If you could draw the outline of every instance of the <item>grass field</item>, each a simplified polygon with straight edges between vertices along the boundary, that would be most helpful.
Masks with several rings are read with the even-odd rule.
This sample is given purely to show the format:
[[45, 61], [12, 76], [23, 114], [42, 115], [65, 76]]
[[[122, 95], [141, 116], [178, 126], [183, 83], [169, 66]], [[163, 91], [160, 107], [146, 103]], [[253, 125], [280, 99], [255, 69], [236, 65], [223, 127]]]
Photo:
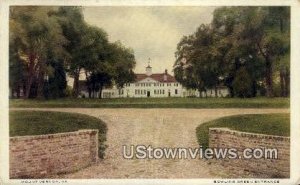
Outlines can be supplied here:
[[45, 134], [51, 134], [65, 132], [70, 132], [77, 131], [81, 129], [99, 129], [99, 156], [101, 159], [104, 155], [106, 136], [107, 128], [105, 123], [99, 119], [89, 116], [81, 114], [71, 113], [54, 112], [36, 111], [9, 111], [9, 132], [10, 136], [40, 135]]
[[289, 108], [290, 104], [290, 98], [251, 98], [247, 99], [231, 98], [127, 98], [105, 99], [90, 99], [86, 98], [84, 99], [66, 99], [44, 100], [33, 100], [14, 99], [10, 100], [10, 107], [20, 108], [33, 107], [46, 107], [51, 108], [68, 107], [95, 108]]
[[290, 114], [254, 114], [252, 115], [241, 115], [225, 117], [219, 119], [204, 123], [197, 127], [196, 132], [198, 143], [205, 148], [208, 147], [209, 141], [209, 128], [218, 127], [226, 127], [231, 129], [240, 131], [257, 133], [264, 134], [273, 135], [286, 136], [290, 136]]

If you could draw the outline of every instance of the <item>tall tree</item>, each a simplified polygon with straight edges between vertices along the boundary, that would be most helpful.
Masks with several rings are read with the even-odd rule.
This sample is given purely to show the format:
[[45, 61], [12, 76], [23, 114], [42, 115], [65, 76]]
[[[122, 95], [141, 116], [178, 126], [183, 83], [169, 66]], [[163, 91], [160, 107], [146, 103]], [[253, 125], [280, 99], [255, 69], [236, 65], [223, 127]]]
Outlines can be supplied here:
[[[202, 92], [206, 92], [208, 88], [215, 88], [215, 96], [217, 96], [217, 87], [219, 84], [222, 70], [219, 66], [222, 61], [222, 54], [217, 47], [216, 43], [216, 39], [214, 31], [210, 25], [201, 25], [193, 35], [188, 37], [184, 37], [178, 45], [178, 50], [176, 54], [177, 61], [176, 62], [175, 73], [175, 77], [181, 82], [183, 82], [183, 85], [189, 88], [193, 88], [197, 89], [200, 93], [200, 97], [202, 96]], [[194, 75], [186, 76], [191, 73]], [[181, 61], [184, 60], [184, 63]], [[194, 83], [190, 82], [194, 81]]]
[[[101, 98], [103, 88], [113, 86], [111, 85], [116, 85], [119, 89], [123, 87], [125, 83], [134, 81], [135, 77], [133, 70], [135, 66], [135, 58], [132, 50], [123, 46], [120, 42], [110, 44], [104, 46], [107, 46], [103, 48], [99, 45], [100, 50], [96, 54], [100, 54], [99, 58], [92, 63], [90, 62], [91, 66], [86, 68], [87, 74], [87, 80], [89, 89], [91, 92], [89, 93], [91, 97], [94, 97], [94, 93], [95, 91], [99, 92], [99, 98]], [[99, 42], [96, 43], [99, 44]]]
[[25, 98], [29, 98], [30, 93], [33, 82], [35, 77], [37, 80], [37, 89], [38, 97], [43, 97], [43, 89], [44, 75], [48, 72], [46, 71], [47, 67], [46, 62], [47, 58], [47, 54], [50, 49], [54, 56], [61, 57], [65, 55], [63, 47], [66, 41], [61, 32], [60, 26], [55, 18], [51, 17], [48, 13], [51, 8], [47, 7], [23, 6], [25, 7], [10, 7], [10, 47], [18, 46], [17, 53], [25, 60], [26, 72], [27, 76], [25, 86]]
[[83, 38], [82, 43], [81, 55], [79, 56], [84, 62], [83, 67], [86, 74], [87, 84], [89, 88], [92, 93], [92, 97], [95, 97], [95, 92], [99, 92], [98, 98], [101, 98], [102, 90], [105, 86], [110, 86], [112, 83], [112, 66], [109, 60], [110, 53], [109, 43], [107, 38], [107, 34], [101, 29], [96, 27], [88, 26], [85, 36]]
[[49, 74], [49, 81], [48, 81], [46, 86], [44, 89], [45, 95], [50, 98], [58, 98], [65, 97], [66, 95], [66, 89], [67, 85], [66, 76], [66, 72], [65, 70], [63, 61], [56, 60], [52, 59], [53, 60], [49, 60], [49, 67], [51, 67]]
[[281, 54], [280, 56], [276, 58], [275, 66], [275, 70], [279, 71], [280, 85], [280, 91], [281, 89], [280, 95], [284, 97], [288, 96], [289, 95], [290, 69], [290, 19], [290, 8], [288, 7], [279, 7], [273, 6], [275, 7], [268, 7], [269, 18], [268, 22], [268, 26], [272, 29], [274, 30], [274, 32], [281, 36], [282, 42], [281, 50]]
[[11, 97], [14, 98], [16, 93], [16, 97], [19, 98], [21, 95], [21, 90], [23, 90], [23, 86], [25, 83], [24, 79], [26, 78], [26, 62], [20, 56], [18, 52], [18, 49], [17, 44], [15, 44], [10, 46], [9, 51], [9, 84], [11, 92]]
[[68, 44], [64, 46], [65, 50], [68, 52], [69, 56], [67, 63], [67, 70], [68, 74], [74, 78], [73, 89], [73, 96], [76, 97], [79, 95], [79, 78], [87, 59], [89, 59], [83, 51], [83, 47], [84, 48], [88, 47], [89, 41], [86, 37], [84, 33], [88, 33], [88, 25], [85, 23], [81, 7], [59, 7], [58, 11], [52, 11], [51, 15], [54, 17], [57, 17], [62, 28], [64, 37], [68, 40]]
[[113, 80], [119, 90], [124, 87], [125, 83], [133, 82], [135, 79], [135, 75], [133, 71], [134, 68], [136, 63], [134, 53], [132, 49], [130, 48], [126, 48], [120, 41], [110, 44], [110, 60], [113, 66]]
[[[282, 96], [286, 96], [288, 91], [289, 77], [289, 25], [289, 9], [286, 7], [223, 7], [215, 10], [212, 23], [208, 26], [201, 25], [199, 29], [193, 34], [189, 36], [184, 36], [177, 46], [176, 59], [174, 67], [175, 75], [176, 79], [184, 85], [190, 88], [204, 89], [209, 88], [219, 83], [219, 79], [223, 79], [225, 85], [229, 88], [231, 96], [235, 96], [237, 83], [233, 84], [237, 76], [241, 79], [241, 71], [247, 71], [249, 85], [251, 96], [256, 96], [257, 89], [264, 85], [266, 88], [266, 94], [269, 98], [274, 96], [273, 87], [274, 65], [280, 74]], [[183, 58], [185, 62], [182, 63]]]
[[[253, 7], [247, 9], [247, 13], [242, 23], [244, 29], [240, 32], [246, 37], [251, 38], [257, 48], [259, 55], [263, 57], [265, 66], [265, 75], [264, 73], [266, 88], [266, 94], [269, 98], [274, 96], [273, 87], [273, 83], [274, 66], [276, 61], [278, 61], [278, 58], [286, 54], [289, 43], [290, 42], [286, 43], [284, 36], [281, 32], [283, 28], [279, 20], [279, 29], [274, 27], [274, 20], [273, 11], [272, 7]], [[283, 18], [283, 15], [279, 15], [278, 16]], [[287, 16], [284, 17], [287, 18]]]

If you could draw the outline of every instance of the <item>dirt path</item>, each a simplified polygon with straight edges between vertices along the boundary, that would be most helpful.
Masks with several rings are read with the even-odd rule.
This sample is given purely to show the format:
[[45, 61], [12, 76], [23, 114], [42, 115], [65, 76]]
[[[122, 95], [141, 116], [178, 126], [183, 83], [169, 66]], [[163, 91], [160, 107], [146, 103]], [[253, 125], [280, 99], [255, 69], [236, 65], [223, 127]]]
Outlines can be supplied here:
[[94, 165], [74, 173], [59, 176], [58, 178], [152, 178], [207, 178], [214, 177], [213, 173], [209, 170], [210, 166], [203, 160], [196, 159], [182, 160], [179, 159], [175, 160], [171, 159], [147, 160], [140, 159], [130, 160], [122, 158], [122, 146], [125, 145], [151, 145], [154, 147], [198, 147], [195, 131], [196, 127], [204, 122], [225, 116], [239, 114], [285, 113], [289, 113], [289, 109], [105, 109], [65, 108], [56, 108], [48, 109], [34, 109], [37, 110], [49, 110], [65, 112], [73, 112], [86, 114], [100, 118], [107, 123], [108, 128], [106, 156], [105, 159]]

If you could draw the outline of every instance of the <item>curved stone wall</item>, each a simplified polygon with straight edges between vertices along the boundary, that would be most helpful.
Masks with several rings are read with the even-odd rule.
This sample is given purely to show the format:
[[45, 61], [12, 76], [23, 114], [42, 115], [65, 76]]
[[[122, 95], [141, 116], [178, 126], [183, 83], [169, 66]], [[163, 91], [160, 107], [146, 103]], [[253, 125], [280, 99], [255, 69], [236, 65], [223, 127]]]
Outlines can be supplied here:
[[35, 178], [48, 177], [52, 174], [71, 172], [87, 166], [97, 161], [98, 159], [98, 130], [78, 130], [80, 131], [45, 135], [27, 136], [10, 137], [9, 156], [9, 168], [10, 178]]
[[224, 168], [226, 173], [231, 177], [240, 177], [273, 178], [289, 178], [290, 174], [290, 137], [285, 137], [252, 133], [235, 131], [227, 128], [209, 128], [209, 148], [236, 148], [238, 152], [239, 156], [243, 156], [244, 149], [249, 148], [255, 149], [257, 148], [264, 149], [268, 148], [269, 149], [276, 148], [278, 157], [277, 159], [257, 159], [253, 158], [249, 159], [230, 159], [214, 160], [212, 161]]

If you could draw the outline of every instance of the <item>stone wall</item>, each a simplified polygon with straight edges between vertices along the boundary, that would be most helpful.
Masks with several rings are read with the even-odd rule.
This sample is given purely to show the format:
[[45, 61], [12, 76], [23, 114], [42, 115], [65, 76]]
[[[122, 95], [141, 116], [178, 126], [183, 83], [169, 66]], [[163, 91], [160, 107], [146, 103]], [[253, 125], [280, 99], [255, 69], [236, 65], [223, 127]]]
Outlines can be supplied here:
[[241, 178], [245, 177], [268, 178], [289, 178], [290, 174], [290, 138], [286, 137], [258, 134], [243, 132], [235, 131], [225, 128], [209, 128], [209, 148], [237, 148], [239, 156], [243, 156], [243, 152], [245, 148], [253, 148], [251, 149], [260, 148], [277, 148], [278, 155], [278, 159], [234, 159], [212, 160], [214, 164], [221, 168], [216, 169], [221, 170], [229, 177], [237, 177]]
[[27, 136], [10, 137], [9, 156], [9, 168], [10, 178], [35, 178], [48, 177], [52, 174], [57, 174], [75, 171], [91, 164], [98, 160], [98, 130], [78, 130], [80, 131], [45, 135]]

